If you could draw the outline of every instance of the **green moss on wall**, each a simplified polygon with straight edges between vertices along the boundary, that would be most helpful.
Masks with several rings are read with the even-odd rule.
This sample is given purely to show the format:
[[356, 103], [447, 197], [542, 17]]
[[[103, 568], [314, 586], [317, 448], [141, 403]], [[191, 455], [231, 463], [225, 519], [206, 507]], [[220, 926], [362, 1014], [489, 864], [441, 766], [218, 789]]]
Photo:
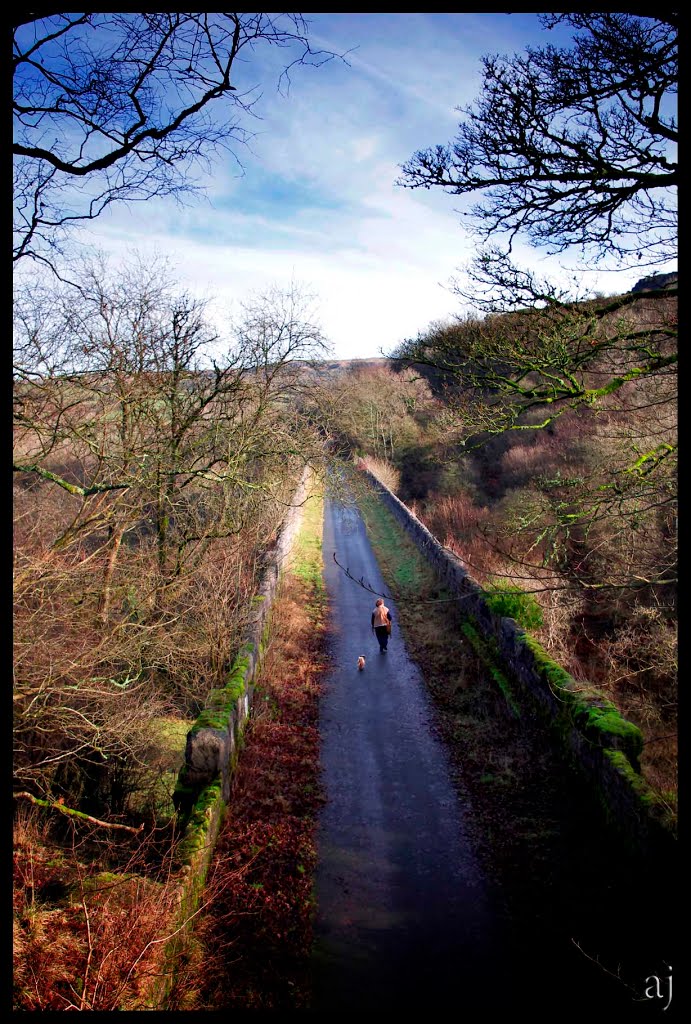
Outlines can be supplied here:
[[643, 747], [643, 737], [639, 728], [624, 718], [614, 704], [601, 696], [595, 688], [587, 686], [578, 686], [570, 675], [547, 655], [543, 648], [531, 637], [526, 635], [522, 642], [531, 650], [536, 666], [563, 708], [562, 715], [589, 740], [603, 747], [613, 747], [623, 750], [636, 770]]
[[240, 696], [244, 689], [247, 675], [249, 671], [250, 663], [249, 655], [253, 650], [253, 646], [250, 646], [250, 650], [245, 653], [240, 653], [236, 658], [227, 675], [224, 689], [226, 693], [232, 694], [236, 696]]
[[626, 755], [620, 750], [605, 749], [603, 753], [619, 774], [625, 778], [636, 794], [642, 805], [651, 815], [656, 822], [667, 832], [676, 835], [677, 820], [675, 812], [664, 800], [661, 796], [652, 789], [641, 775], [635, 771]]
[[507, 703], [516, 719], [521, 717], [520, 709], [513, 695], [511, 687], [507, 678], [500, 670], [497, 665], [497, 658], [496, 641], [490, 637], [482, 637], [468, 619], [461, 626], [462, 631], [469, 641], [505, 697]]
[[643, 738], [640, 729], [629, 721], [623, 718], [615, 705], [610, 702], [604, 702], [600, 705], [577, 704], [573, 709], [572, 718], [586, 736], [596, 740], [606, 747], [609, 741], [616, 739], [631, 761], [637, 764], [643, 749]]
[[205, 728], [210, 728], [227, 731], [231, 724], [233, 712], [236, 702], [246, 691], [250, 661], [247, 654], [239, 654], [228, 673], [225, 686], [211, 691], [206, 707], [197, 718], [189, 731], [194, 734]]
[[656, 802], [655, 795], [642, 777], [634, 770], [625, 754], [619, 750], [608, 749], [604, 751], [605, 756], [621, 775], [625, 776], [630, 784], [645, 803], [652, 803]]
[[[597, 746], [624, 777], [641, 803], [641, 810], [656, 809], [655, 818], [665, 817], [668, 827], [674, 824], [674, 811], [664, 804], [641, 777], [639, 759], [643, 749], [643, 735], [636, 725], [624, 718], [619, 709], [592, 686], [577, 684], [567, 671], [553, 660], [532, 636], [522, 633], [517, 638], [532, 654], [536, 672], [556, 701], [556, 714], [550, 715], [541, 703], [538, 695], [532, 695], [529, 688], [521, 689], [521, 705], [526, 699], [556, 732], [565, 750], [570, 748], [574, 734]], [[390, 555], [398, 590], [406, 596], [421, 583], [410, 570], [414, 560], [408, 553], [412, 542], [408, 533], [371, 489], [362, 504], [368, 528], [375, 524], [377, 550], [385, 561]], [[461, 627], [463, 632], [485, 664], [515, 714], [520, 715], [519, 706], [506, 675], [499, 668], [506, 663], [496, 637], [486, 635], [482, 626], [470, 615]], [[605, 810], [614, 821], [617, 817], [617, 811], [609, 806], [606, 791], [596, 776], [593, 782]], [[574, 755], [577, 766], [583, 768], [581, 761]]]
[[219, 776], [203, 788], [193, 807], [187, 823], [184, 837], [178, 849], [178, 857], [182, 863], [189, 863], [196, 853], [209, 843], [209, 828], [212, 818], [212, 813], [215, 806], [222, 804], [222, 782]]
[[572, 677], [546, 653], [544, 649], [531, 635], [523, 633], [519, 637], [519, 641], [532, 652], [536, 667], [558, 699], [570, 703], [577, 699], [576, 684]]
[[502, 617], [509, 617], [513, 619], [524, 629], [533, 629], [541, 627], [543, 623], [543, 615], [541, 607], [532, 593], [519, 591], [510, 580], [497, 578], [491, 580], [487, 585], [484, 592], [484, 599], [487, 605], [493, 613]]
[[209, 728], [223, 731], [227, 729], [232, 715], [232, 709], [229, 705], [226, 709], [206, 709], [200, 714], [191, 728], [190, 733], [194, 735], [203, 729]]

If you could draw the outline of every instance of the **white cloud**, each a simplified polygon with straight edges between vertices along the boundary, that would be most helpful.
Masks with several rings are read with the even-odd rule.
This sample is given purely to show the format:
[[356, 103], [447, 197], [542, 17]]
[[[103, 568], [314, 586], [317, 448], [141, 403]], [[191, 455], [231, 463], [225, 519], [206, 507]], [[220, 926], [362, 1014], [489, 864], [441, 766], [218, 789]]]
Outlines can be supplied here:
[[[441, 286], [471, 257], [474, 244], [461, 225], [458, 211], [465, 201], [438, 191], [408, 190], [395, 186], [400, 165], [419, 148], [452, 140], [460, 116], [453, 107], [472, 101], [479, 87], [480, 56], [488, 51], [521, 49], [542, 34], [535, 15], [311, 14], [313, 43], [342, 51], [357, 45], [348, 67], [335, 60], [319, 68], [296, 68], [288, 97], [276, 93], [277, 53], [268, 61], [243, 67], [246, 83], [257, 83], [263, 94], [258, 107], [263, 119], [250, 124], [258, 133], [248, 148], [237, 151], [246, 173], [226, 154], [215, 160], [206, 199], [184, 208], [163, 200], [127, 207], [113, 207], [89, 228], [89, 237], [120, 259], [128, 247], [170, 255], [183, 285], [198, 293], [213, 296], [218, 311], [271, 284], [299, 280], [319, 294], [322, 324], [340, 359], [376, 354], [459, 309], [458, 300]], [[522, 260], [546, 273], [562, 264], [574, 266], [575, 259], [544, 261], [544, 253], [521, 248]], [[611, 292], [635, 283], [635, 270], [627, 276], [598, 275], [592, 286]]]
[[367, 137], [355, 138], [350, 142], [351, 158], [357, 163], [363, 162], [372, 156], [376, 151], [378, 147], [378, 140], [374, 135]]

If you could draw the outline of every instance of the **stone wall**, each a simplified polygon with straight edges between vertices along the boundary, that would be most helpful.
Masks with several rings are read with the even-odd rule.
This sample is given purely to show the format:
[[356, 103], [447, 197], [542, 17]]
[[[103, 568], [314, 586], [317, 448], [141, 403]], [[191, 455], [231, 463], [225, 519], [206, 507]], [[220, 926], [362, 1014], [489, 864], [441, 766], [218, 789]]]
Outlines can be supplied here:
[[174, 795], [174, 803], [181, 819], [187, 821], [204, 787], [220, 776], [222, 798], [227, 803], [230, 792], [230, 780], [236, 756], [238, 740], [250, 709], [255, 679], [260, 668], [271, 607], [282, 570], [290, 554], [302, 517], [302, 505], [308, 494], [309, 479], [306, 471], [285, 517], [277, 542], [264, 567], [260, 588], [254, 600], [254, 616], [236, 659], [229, 671], [224, 687], [211, 692], [206, 706], [193, 725], [187, 737], [184, 765], [180, 773]]
[[187, 738], [184, 764], [180, 771], [173, 797], [180, 824], [184, 832], [177, 851], [180, 863], [180, 882], [176, 920], [171, 929], [172, 937], [166, 948], [167, 970], [152, 984], [147, 1002], [151, 1009], [164, 1009], [175, 978], [175, 965], [184, 946], [188, 924], [198, 905], [230, 793], [230, 782], [237, 759], [240, 738], [251, 706], [255, 682], [260, 669], [269, 634], [271, 608], [282, 572], [291, 554], [294, 542], [301, 525], [303, 504], [308, 498], [312, 474], [306, 469], [288, 509], [275, 547], [267, 558], [259, 591], [254, 600], [254, 615], [241, 648], [227, 676], [225, 687], [213, 691], [206, 706], [190, 729]]
[[457, 595], [468, 620], [482, 639], [485, 654], [504, 671], [518, 706], [540, 717], [553, 731], [566, 748], [572, 760], [594, 787], [608, 819], [619, 830], [633, 850], [646, 854], [656, 854], [672, 848], [674, 834], [668, 822], [666, 809], [641, 776], [639, 762], [643, 742], [640, 730], [622, 717], [613, 704], [582, 684], [577, 684], [570, 675], [553, 661], [534, 639], [524, 632], [514, 620], [493, 614], [484, 598], [482, 589], [468, 574], [461, 560], [443, 546], [404, 504], [363, 465], [361, 471], [389, 510], [409, 535], [451, 593]]

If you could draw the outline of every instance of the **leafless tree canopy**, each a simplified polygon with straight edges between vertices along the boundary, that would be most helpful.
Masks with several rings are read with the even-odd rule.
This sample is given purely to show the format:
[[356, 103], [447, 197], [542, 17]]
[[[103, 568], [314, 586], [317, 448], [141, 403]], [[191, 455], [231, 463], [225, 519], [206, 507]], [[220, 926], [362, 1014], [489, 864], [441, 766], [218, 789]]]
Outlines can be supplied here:
[[[470, 266], [467, 286], [454, 289], [482, 315], [434, 326], [395, 353], [404, 363], [427, 367], [447, 399], [447, 440], [465, 454], [507, 434], [574, 434], [607, 429], [607, 456], [565, 487], [559, 472], [544, 486], [557, 496], [548, 510], [538, 501], [535, 513], [520, 513], [522, 523], [540, 543], [548, 538], [548, 558], [564, 552], [578, 532], [580, 544], [601, 529], [623, 541], [640, 536], [653, 522], [663, 541], [631, 571], [632, 558], [620, 574], [605, 570], [608, 586], [668, 586], [676, 579], [675, 522], [677, 313], [673, 293], [651, 293], [652, 306], [630, 293], [594, 303], [517, 265], [510, 256], [513, 239], [519, 234], [555, 253], [577, 246], [590, 264], [612, 256], [622, 265], [662, 263], [676, 256], [676, 131], [677, 16], [573, 13], [541, 16], [546, 29], [568, 24], [574, 31], [571, 48], [528, 47], [525, 55], [484, 57], [484, 88], [475, 106], [466, 108], [454, 143], [417, 153], [404, 167], [400, 183], [409, 188], [439, 186], [456, 195], [478, 194], [483, 198], [469, 213], [485, 245]], [[579, 585], [591, 586], [595, 574], [582, 572], [582, 558], [574, 577]], [[594, 543], [591, 567], [600, 556]]]
[[136, 790], [138, 774], [150, 774], [152, 734], [166, 715], [195, 716], [212, 687], [222, 685], [250, 613], [263, 553], [270, 547], [306, 464], [317, 465], [323, 458], [323, 437], [296, 411], [304, 382], [305, 360], [322, 352], [322, 336], [310, 313], [310, 299], [297, 285], [248, 299], [232, 326], [231, 341], [223, 348], [205, 318], [203, 305], [178, 291], [159, 265], [139, 264], [114, 272], [94, 261], [79, 279], [79, 290], [51, 281], [44, 294], [34, 286], [18, 295], [15, 355], [15, 424], [14, 699], [15, 777], [20, 789], [78, 804], [87, 791], [97, 817], [127, 807], [121, 776]]
[[482, 202], [471, 208], [470, 217], [484, 239], [489, 239], [498, 232], [509, 232], [509, 246], [518, 232], [526, 234], [533, 243], [558, 253], [573, 245], [583, 247], [596, 260], [612, 254], [623, 261], [640, 260], [642, 265], [664, 262], [675, 255], [676, 225], [675, 188], [677, 184], [675, 98], [677, 77], [677, 15], [641, 16], [623, 13], [543, 15], [547, 29], [564, 22], [576, 30], [572, 48], [528, 47], [525, 55], [484, 57], [484, 87], [475, 107], [459, 108], [465, 117], [453, 143], [417, 152], [403, 167], [399, 183], [410, 188], [440, 186], [455, 195], [482, 194]]
[[153, 196], [182, 195], [195, 188], [191, 174], [197, 164], [220, 146], [230, 151], [247, 140], [246, 115], [251, 114], [257, 96], [233, 83], [236, 62], [245, 62], [260, 44], [287, 49], [279, 86], [288, 84], [291, 68], [298, 64], [318, 65], [334, 57], [332, 53], [311, 50], [305, 22], [300, 14], [204, 14], [176, 13], [105, 13], [26, 15], [15, 23], [13, 59], [14, 89], [14, 120], [15, 260], [26, 256], [54, 265], [72, 225], [95, 217], [114, 201], [145, 201]]

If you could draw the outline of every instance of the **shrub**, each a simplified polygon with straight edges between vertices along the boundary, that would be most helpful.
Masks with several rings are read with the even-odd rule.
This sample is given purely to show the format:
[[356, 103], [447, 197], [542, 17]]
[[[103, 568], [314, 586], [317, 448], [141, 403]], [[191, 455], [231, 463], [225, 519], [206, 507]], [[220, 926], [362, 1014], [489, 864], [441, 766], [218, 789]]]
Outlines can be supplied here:
[[389, 461], [371, 456], [365, 456], [361, 461], [374, 476], [394, 493], [398, 491], [400, 484], [400, 473]]
[[170, 868], [171, 856], [157, 857], [155, 833], [129, 841], [99, 833], [91, 824], [70, 822], [60, 839], [37, 811], [18, 808], [14, 824], [13, 915], [13, 1009], [20, 1012], [39, 1010], [86, 1010], [107, 1011], [148, 1009], [152, 983], [171, 967], [164, 962], [165, 942], [161, 940], [178, 928], [178, 882]]
[[523, 629], [536, 629], [541, 627], [543, 623], [542, 609], [533, 594], [519, 590], [514, 581], [496, 579], [489, 582], [485, 590], [485, 599], [492, 612], [498, 615], [515, 619]]

